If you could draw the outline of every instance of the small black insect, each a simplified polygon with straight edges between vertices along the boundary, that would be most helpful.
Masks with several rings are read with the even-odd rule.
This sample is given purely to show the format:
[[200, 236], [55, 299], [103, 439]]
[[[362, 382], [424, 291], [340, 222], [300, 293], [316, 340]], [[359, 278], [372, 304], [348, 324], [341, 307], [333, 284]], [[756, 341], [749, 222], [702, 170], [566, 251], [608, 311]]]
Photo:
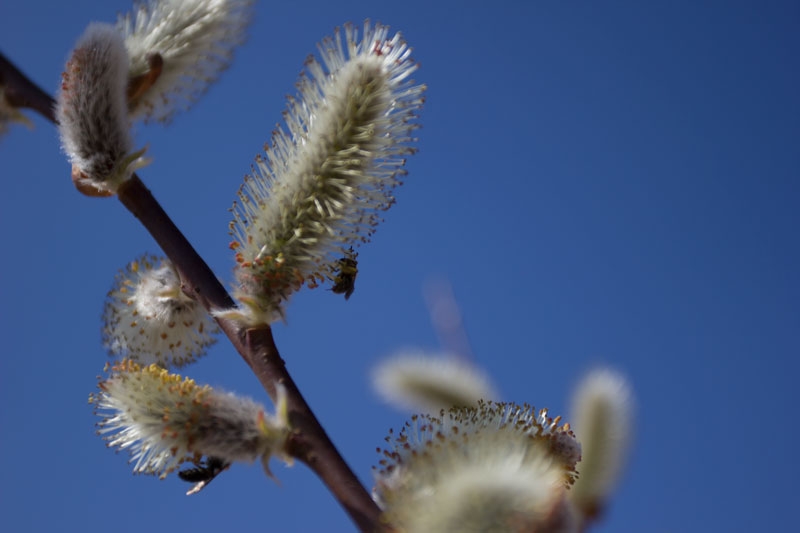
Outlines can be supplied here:
[[358, 272], [357, 253], [354, 253], [351, 247], [347, 253], [337, 261], [336, 274], [333, 280], [334, 284], [331, 290], [337, 294], [344, 294], [346, 301], [351, 296], [354, 291], [356, 277]]
[[223, 460], [215, 457], [208, 457], [205, 464], [201, 464], [195, 467], [180, 471], [178, 473], [179, 478], [186, 482], [193, 483], [202, 483], [206, 484], [212, 480], [223, 470], [230, 465]]

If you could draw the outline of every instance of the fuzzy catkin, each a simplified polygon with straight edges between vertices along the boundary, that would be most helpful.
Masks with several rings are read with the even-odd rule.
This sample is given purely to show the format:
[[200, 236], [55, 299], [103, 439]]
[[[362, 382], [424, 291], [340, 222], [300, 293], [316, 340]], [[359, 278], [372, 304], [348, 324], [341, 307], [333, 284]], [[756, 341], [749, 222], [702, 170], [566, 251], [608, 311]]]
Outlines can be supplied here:
[[137, 4], [133, 13], [120, 16], [116, 25], [123, 38], [131, 59], [130, 77], [136, 77], [146, 73], [150, 65], [149, 56], [157, 53], [164, 62], [159, 75], [150, 88], [131, 101], [131, 116], [138, 120], [168, 122], [178, 112], [189, 108], [208, 88], [230, 64], [234, 49], [245, 40], [247, 27], [251, 19], [251, 0], [151, 0]]
[[130, 174], [128, 167], [131, 162], [129, 155], [132, 148], [127, 111], [126, 93], [128, 80], [129, 60], [121, 35], [114, 27], [106, 24], [94, 23], [89, 25], [77, 44], [66, 65], [57, 99], [56, 112], [63, 148], [78, 175], [77, 181], [101, 190], [114, 191]]
[[268, 473], [268, 461], [272, 455], [283, 456], [283, 446], [289, 430], [284, 388], [279, 387], [275, 415], [268, 414], [264, 407], [251, 400], [196, 384], [193, 380], [181, 377], [155, 365], [141, 366], [129, 360], [124, 360], [109, 367], [110, 375], [98, 384], [100, 392], [90, 395], [90, 403], [94, 404], [96, 414], [102, 418], [98, 425], [98, 432], [110, 447], [129, 450], [134, 473], [154, 474], [163, 478], [186, 461], [198, 462], [203, 455], [215, 457], [228, 462], [240, 461], [251, 462], [260, 458]]
[[[438, 416], [424, 415], [413, 417], [398, 434], [387, 437], [388, 447], [378, 452], [383, 456], [375, 469], [376, 483], [374, 497], [382, 508], [384, 520], [396, 531], [407, 533], [443, 533], [453, 531], [472, 533], [489, 531], [508, 532], [550, 531], [549, 526], [569, 509], [565, 497], [576, 476], [575, 466], [580, 459], [580, 448], [567, 424], [559, 426], [560, 418], [548, 418], [546, 410], [536, 411], [532, 406], [487, 402], [481, 402], [477, 407], [442, 409]], [[575, 531], [563, 516], [566, 527], [557, 531]]]
[[129, 358], [140, 364], [156, 363], [165, 368], [173, 366], [178, 367], [191, 362], [205, 354], [207, 347], [215, 342], [214, 335], [219, 329], [201, 305], [183, 293], [179, 276], [169, 260], [145, 254], [135, 259], [116, 275], [114, 284], [108, 294], [103, 311], [102, 342], [112, 356], [119, 358]]
[[310, 57], [306, 64], [307, 73], [301, 76], [298, 96], [290, 98], [284, 118], [288, 132], [279, 126], [264, 157], [258, 156], [252, 175], [246, 177], [233, 210], [235, 219], [231, 225], [236, 262], [234, 294], [243, 307], [229, 316], [253, 323], [269, 322], [283, 318], [283, 305], [292, 293], [306, 283], [312, 286], [333, 276], [342, 258], [353, 252], [352, 248], [369, 241], [384, 212], [394, 203], [393, 189], [400, 184], [406, 155], [414, 153], [412, 132], [417, 128], [415, 112], [422, 106], [424, 85], [415, 85], [410, 76], [418, 66], [410, 57], [410, 49], [398, 33], [390, 37], [387, 27], [365, 23], [361, 40], [356, 28], [346, 25], [343, 40], [340, 31], [319, 46], [321, 61]]
[[633, 422], [633, 395], [629, 384], [621, 374], [609, 369], [596, 369], [585, 376], [577, 386], [573, 400], [572, 417], [575, 423], [575, 432], [581, 440], [583, 451], [583, 458], [579, 466], [581, 475], [570, 496], [577, 507], [590, 516], [597, 512], [609, 498], [622, 472], [630, 444]]
[[396, 354], [379, 364], [373, 371], [373, 387], [384, 400], [396, 406], [429, 412], [437, 412], [442, 408], [476, 406], [480, 400], [495, 400], [497, 395], [487, 375], [481, 370], [467, 361], [456, 356], [443, 354], [439, 355], [427, 354], [421, 351], [407, 350]]

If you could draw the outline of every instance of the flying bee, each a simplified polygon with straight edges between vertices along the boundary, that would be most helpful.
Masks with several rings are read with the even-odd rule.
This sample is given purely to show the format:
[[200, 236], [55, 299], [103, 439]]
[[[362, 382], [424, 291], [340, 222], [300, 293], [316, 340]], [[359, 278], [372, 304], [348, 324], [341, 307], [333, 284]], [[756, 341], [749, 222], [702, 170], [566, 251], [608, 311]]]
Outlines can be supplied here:
[[345, 254], [345, 256], [339, 259], [336, 266], [336, 274], [333, 280], [334, 284], [331, 290], [337, 294], [344, 294], [346, 301], [351, 296], [354, 291], [356, 278], [358, 271], [358, 264], [356, 259], [358, 255], [351, 247]]

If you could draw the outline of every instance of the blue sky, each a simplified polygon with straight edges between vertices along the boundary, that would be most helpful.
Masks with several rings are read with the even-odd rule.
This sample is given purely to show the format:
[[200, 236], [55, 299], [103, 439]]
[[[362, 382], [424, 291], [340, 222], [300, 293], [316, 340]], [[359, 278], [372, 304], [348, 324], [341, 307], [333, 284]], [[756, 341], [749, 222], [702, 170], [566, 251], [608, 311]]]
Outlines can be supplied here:
[[[533, 403], [566, 414], [572, 387], [584, 372], [598, 364], [610, 365], [629, 376], [637, 397], [637, 432], [627, 473], [598, 531], [631, 532], [789, 530], [795, 523], [796, 419], [800, 313], [800, 213], [800, 74], [800, 8], [796, 2], [572, 2], [462, 3], [365, 2], [259, 2], [248, 42], [238, 52], [233, 66], [197, 105], [167, 126], [138, 126], [136, 145], [149, 144], [154, 163], [139, 174], [219, 276], [229, 281], [233, 261], [227, 243], [228, 210], [245, 173], [278, 119], [305, 58], [337, 24], [372, 18], [403, 32], [421, 66], [415, 77], [429, 86], [418, 153], [408, 163], [409, 176], [372, 242], [361, 251], [357, 289], [350, 301], [321, 290], [301, 292], [289, 306], [288, 324], [275, 326], [275, 341], [302, 391], [344, 456], [369, 486], [376, 445], [407, 416], [382, 404], [370, 390], [368, 374], [377, 360], [403, 346], [438, 348], [421, 289], [435, 275], [451, 280], [477, 362], [489, 372], [507, 400]], [[86, 401], [107, 358], [100, 344], [100, 311], [116, 271], [141, 252], [159, 252], [149, 236], [117, 201], [86, 198], [74, 191], [54, 127], [33, 115], [34, 131], [18, 126], [0, 140], [0, 231], [6, 252], [0, 267], [0, 327], [5, 340], [0, 365], [0, 511], [7, 531], [197, 530], [352, 531], [349, 519], [305, 466], [273, 468], [282, 485], [266, 479], [258, 466], [237, 465], [197, 496], [184, 497], [185, 483], [132, 475], [123, 455], [114, 455], [94, 433], [94, 418]], [[90, 20], [113, 22], [129, 1], [7, 2], [0, 6], [0, 49], [46, 90], [55, 92], [67, 53]], [[224, 339], [186, 373], [201, 381], [267, 401], [258, 383]]]

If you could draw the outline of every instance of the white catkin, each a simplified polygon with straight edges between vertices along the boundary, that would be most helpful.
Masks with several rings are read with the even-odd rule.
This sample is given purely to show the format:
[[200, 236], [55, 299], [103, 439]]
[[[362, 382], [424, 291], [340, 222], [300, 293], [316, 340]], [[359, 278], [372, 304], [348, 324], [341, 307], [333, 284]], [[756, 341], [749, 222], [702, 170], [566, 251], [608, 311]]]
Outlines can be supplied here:
[[141, 364], [156, 363], [165, 368], [173, 366], [179, 367], [190, 362], [205, 354], [207, 347], [215, 342], [214, 334], [218, 333], [218, 327], [201, 305], [183, 293], [178, 275], [169, 260], [148, 255], [142, 255], [130, 263], [116, 275], [114, 284], [108, 294], [103, 311], [102, 342], [112, 356], [132, 359]]
[[605, 503], [616, 484], [622, 471], [629, 447], [633, 421], [632, 420], [633, 402], [630, 387], [624, 377], [617, 372], [607, 369], [599, 369], [589, 373], [577, 386], [573, 400], [572, 415], [574, 430], [582, 445], [583, 456], [578, 468], [581, 475], [571, 492], [571, 497], [578, 507], [586, 512], [592, 513]]
[[99, 189], [114, 191], [119, 184], [130, 176], [130, 165], [140, 154], [130, 154], [132, 148], [127, 111], [126, 95], [128, 78], [129, 60], [121, 35], [113, 26], [97, 23], [89, 25], [75, 47], [65, 68], [62, 85], [57, 98], [56, 113], [63, 147], [75, 169], [81, 173], [81, 180]]
[[235, 295], [245, 309], [233, 317], [256, 323], [278, 320], [283, 316], [282, 304], [301, 286], [328, 279], [339, 263], [353, 248], [368, 241], [381, 219], [380, 215], [394, 203], [393, 191], [404, 174], [405, 156], [414, 153], [412, 132], [417, 128], [415, 112], [422, 106], [424, 86], [415, 84], [409, 77], [418, 66], [410, 57], [410, 49], [397, 33], [390, 37], [387, 27], [366, 23], [360, 41], [356, 28], [345, 26], [344, 39], [338, 31], [333, 39], [326, 39], [319, 47], [322, 62], [310, 57], [306, 64], [307, 73], [301, 76], [298, 96], [290, 98], [284, 118], [288, 131], [278, 127], [265, 157], [259, 156], [252, 174], [246, 178], [234, 208], [234, 221], [231, 226], [237, 263]]
[[159, 54], [163, 61], [163, 66], [154, 84], [132, 102], [132, 118], [167, 122], [178, 112], [189, 108], [208, 88], [231, 63], [234, 49], [245, 41], [247, 27], [252, 17], [250, 0], [151, 0], [137, 5], [133, 13], [118, 17], [117, 28], [124, 36], [124, 41], [131, 58], [131, 78], [145, 74], [149, 68], [149, 56]]
[[272, 455], [284, 456], [283, 447], [289, 432], [285, 393], [280, 387], [275, 414], [269, 414], [264, 407], [249, 399], [214, 390], [154, 365], [142, 367], [128, 359], [111, 366], [111, 375], [99, 383], [100, 392], [90, 396], [90, 401], [95, 407], [95, 413], [102, 418], [98, 425], [98, 432], [110, 447], [129, 451], [134, 473], [154, 474], [164, 477], [186, 461], [197, 461], [200, 456], [212, 456], [228, 462], [241, 461], [249, 463], [261, 458], [265, 468]]
[[[580, 457], [579, 447], [567, 426], [558, 426], [559, 419], [548, 419], [546, 409], [537, 413], [532, 407], [482, 401], [477, 408], [453, 408], [441, 411], [439, 416], [414, 416], [398, 434], [386, 438], [389, 445], [381, 454], [380, 466], [375, 469], [376, 481], [375, 498], [384, 511], [384, 519], [397, 531], [434, 533], [456, 531], [471, 533], [498, 531], [574, 531], [574, 521], [569, 520], [569, 505], [563, 500], [575, 476], [575, 464]], [[573, 441], [573, 447], [565, 446], [565, 439]]]
[[465, 360], [449, 355], [428, 354], [417, 350], [407, 350], [396, 354], [382, 362], [375, 368], [372, 374], [374, 388], [382, 398], [391, 404], [402, 408], [435, 412], [442, 408], [466, 406], [476, 406], [479, 400], [497, 400], [497, 395], [487, 375], [482, 371]]

